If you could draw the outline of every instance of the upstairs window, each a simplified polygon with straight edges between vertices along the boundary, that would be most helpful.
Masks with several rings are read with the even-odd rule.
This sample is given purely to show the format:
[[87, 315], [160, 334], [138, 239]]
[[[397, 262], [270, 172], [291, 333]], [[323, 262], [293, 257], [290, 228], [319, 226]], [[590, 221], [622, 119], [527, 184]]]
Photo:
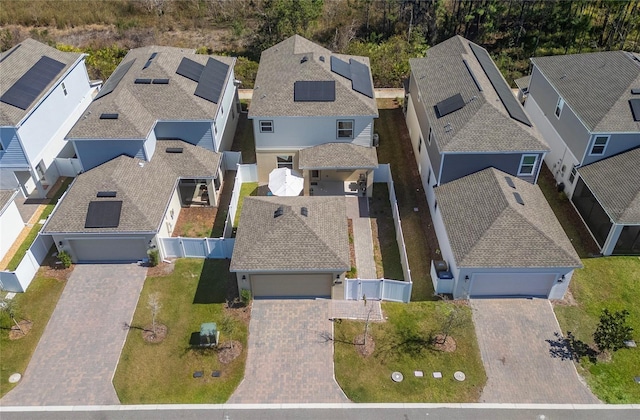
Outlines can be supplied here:
[[555, 109], [555, 114], [557, 118], [560, 118], [561, 113], [564, 106], [564, 100], [561, 98], [559, 98]]
[[520, 164], [518, 172], [518, 176], [524, 176], [533, 175], [534, 173], [538, 157], [538, 155], [523, 155]]
[[68, 93], [64, 82], [62, 84], [61, 82], [61, 86], [63, 91], [64, 96], [67, 96]]
[[292, 170], [293, 170], [293, 156], [289, 155], [278, 155], [277, 158], [277, 168], [288, 168]]
[[569, 176], [569, 180], [570, 184], [573, 184], [577, 175], [577, 166], [575, 165], [573, 165]]
[[420, 154], [421, 150], [423, 141], [421, 136], [419, 138], [418, 151]]
[[590, 153], [590, 155], [603, 155], [605, 152], [606, 148], [609, 138], [609, 136], [596, 136], [592, 147]]
[[353, 132], [354, 120], [337, 120], [337, 138], [341, 139], [345, 138], [348, 139], [353, 138]]
[[429, 128], [428, 145], [430, 146], [434, 137], [433, 131], [431, 127]]
[[273, 121], [266, 120], [262, 120], [259, 122], [260, 126], [260, 132], [263, 133], [272, 133], [274, 132]]

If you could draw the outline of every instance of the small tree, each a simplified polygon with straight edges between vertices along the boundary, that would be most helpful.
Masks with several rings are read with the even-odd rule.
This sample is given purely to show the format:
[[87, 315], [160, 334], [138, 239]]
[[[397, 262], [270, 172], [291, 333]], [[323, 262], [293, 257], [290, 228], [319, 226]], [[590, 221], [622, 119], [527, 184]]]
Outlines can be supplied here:
[[152, 248], [147, 251], [147, 252], [149, 259], [149, 265], [153, 267], [157, 266], [159, 262], [159, 252], [157, 248]]
[[65, 251], [60, 251], [58, 255], [58, 258], [62, 264], [65, 269], [70, 267], [72, 263], [71, 256]]
[[225, 314], [222, 319], [220, 323], [220, 331], [225, 334], [229, 336], [230, 348], [232, 349], [234, 348], [233, 343], [233, 336], [236, 331], [236, 324], [231, 316]]
[[2, 298], [0, 301], [0, 311], [6, 313], [9, 317], [15, 324], [24, 336], [25, 332], [20, 325], [16, 320], [17, 313], [19, 309], [17, 302], [15, 300], [11, 299]]
[[452, 305], [442, 325], [442, 334], [439, 340], [435, 341], [439, 344], [445, 344], [447, 339], [453, 330], [459, 328], [464, 322], [464, 318], [462, 312], [458, 306]]
[[596, 344], [601, 352], [608, 350], [616, 351], [625, 346], [624, 342], [632, 339], [632, 335], [633, 328], [627, 324], [627, 318], [630, 313], [626, 310], [611, 312], [605, 308], [600, 315], [600, 322], [593, 335]]
[[157, 292], [149, 295], [148, 302], [148, 306], [151, 312], [152, 318], [152, 330], [155, 337], [157, 332], [156, 327], [156, 321], [157, 315], [162, 307], [160, 300], [160, 294]]

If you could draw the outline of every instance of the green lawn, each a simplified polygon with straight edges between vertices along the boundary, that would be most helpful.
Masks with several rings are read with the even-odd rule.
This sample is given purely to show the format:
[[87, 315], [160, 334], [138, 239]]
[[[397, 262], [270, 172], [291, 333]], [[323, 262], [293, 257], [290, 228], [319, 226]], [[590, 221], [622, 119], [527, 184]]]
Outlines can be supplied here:
[[[375, 341], [375, 352], [366, 358], [357, 353], [352, 343], [355, 336], [363, 333], [365, 323], [345, 320], [335, 324], [335, 372], [337, 381], [350, 399], [355, 402], [386, 403], [411, 402], [477, 402], [486, 380], [469, 308], [461, 306], [463, 325], [451, 333], [457, 344], [457, 349], [450, 353], [434, 350], [423, 344], [430, 334], [438, 334], [447, 312], [453, 304], [444, 302], [413, 302], [409, 304], [395, 303], [383, 303], [383, 310], [388, 319], [385, 323], [371, 323], [369, 330]], [[391, 374], [394, 370], [404, 374], [404, 380], [399, 383], [391, 382]], [[465, 382], [458, 382], [453, 377], [453, 373], [459, 370], [466, 374]], [[431, 374], [435, 371], [442, 371], [443, 379], [434, 379]], [[424, 371], [424, 377], [414, 377], [414, 370]]]
[[17, 318], [31, 320], [33, 323], [31, 331], [23, 338], [16, 340], [9, 340], [9, 332], [13, 323], [6, 313], [1, 313], [0, 322], [0, 398], [16, 386], [8, 382], [9, 376], [15, 372], [24, 374], [31, 357], [53, 312], [66, 283], [50, 278], [45, 277], [38, 273], [25, 293], [18, 293], [14, 298], [17, 305]]
[[[229, 260], [178, 259], [175, 264], [174, 271], [168, 276], [147, 278], [140, 297], [130, 332], [127, 338], [113, 382], [122, 404], [168, 403], [225, 403], [243, 378], [247, 343], [247, 325], [234, 314], [231, 318], [235, 329], [232, 339], [242, 343], [243, 351], [239, 357], [227, 365], [221, 364], [214, 349], [192, 349], [190, 343], [194, 338], [193, 333], [199, 332], [201, 322], [216, 322], [220, 326], [225, 313], [224, 302], [227, 295], [229, 281], [235, 281], [228, 271]], [[158, 316], [158, 321], [168, 326], [168, 336], [162, 343], [154, 344], [145, 343], [140, 328], [151, 324], [151, 314], [148, 308], [148, 296], [155, 291], [159, 293], [162, 306]], [[204, 378], [192, 378], [193, 372], [204, 370]], [[210, 377], [214, 370], [222, 371], [221, 378]], [[221, 334], [221, 343], [230, 339], [227, 335]]]
[[244, 199], [245, 196], [257, 196], [258, 188], [258, 182], [250, 182], [248, 183], [243, 183], [241, 186], [240, 194], [236, 211], [234, 223], [234, 227], [237, 227], [240, 217]]
[[241, 113], [238, 122], [232, 146], [232, 151], [240, 151], [242, 154], [242, 162], [246, 164], [251, 164], [256, 163], [255, 144], [252, 122], [247, 117], [248, 113]]
[[[43, 225], [36, 223], [31, 229], [28, 235], [23, 242], [7, 265], [6, 270], [10, 271], [14, 271], [18, 266], [26, 254], [27, 251], [37, 236]], [[69, 185], [73, 180], [73, 178], [68, 178], [62, 182], [62, 183], [58, 190], [50, 202], [45, 208], [41, 214], [40, 219], [46, 219], [52, 212], [58, 200], [67, 189]]]
[[[572, 279], [570, 288], [578, 306], [555, 306], [555, 313], [564, 332], [573, 332], [578, 340], [593, 345], [592, 335], [598, 323], [602, 309], [607, 308], [613, 311], [627, 309], [630, 313], [628, 320], [634, 329], [634, 339], [640, 342], [640, 262], [639, 257], [606, 257], [591, 259], [583, 259], [584, 268], [576, 271]], [[611, 362], [592, 363], [585, 357], [580, 361], [579, 370], [597, 397], [608, 403], [640, 403], [640, 385], [634, 383], [633, 376], [640, 376], [640, 349], [625, 349], [614, 352]]]
[[378, 242], [374, 241], [374, 258], [376, 266], [377, 278], [383, 278], [398, 280], [404, 280], [404, 275], [400, 259], [400, 254], [397, 242], [394, 221], [389, 200], [389, 196], [387, 184], [383, 183], [374, 183], [373, 196], [370, 200], [370, 214], [372, 227], [377, 234]]

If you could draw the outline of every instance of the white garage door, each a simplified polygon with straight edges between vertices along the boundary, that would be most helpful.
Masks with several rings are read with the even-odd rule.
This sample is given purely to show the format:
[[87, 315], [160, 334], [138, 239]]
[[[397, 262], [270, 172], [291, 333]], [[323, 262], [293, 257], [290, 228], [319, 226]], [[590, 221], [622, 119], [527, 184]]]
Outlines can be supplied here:
[[543, 274], [521, 273], [497, 274], [483, 273], [473, 275], [470, 293], [470, 297], [497, 297], [524, 296], [547, 297], [556, 279], [556, 274]]
[[75, 239], [69, 241], [74, 256], [77, 262], [124, 262], [137, 261], [147, 257], [147, 245], [144, 238], [111, 238], [107, 239]]
[[257, 298], [298, 297], [302, 298], [317, 297], [331, 297], [332, 274], [285, 274], [283, 275], [251, 275], [251, 286], [253, 296]]

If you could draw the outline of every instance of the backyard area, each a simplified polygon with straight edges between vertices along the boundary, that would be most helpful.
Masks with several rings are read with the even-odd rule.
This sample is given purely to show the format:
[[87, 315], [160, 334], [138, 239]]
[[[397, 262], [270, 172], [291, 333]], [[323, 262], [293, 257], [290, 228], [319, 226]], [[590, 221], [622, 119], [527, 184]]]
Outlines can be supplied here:
[[[637, 304], [640, 300], [640, 259], [636, 257], [604, 257], [600, 258], [583, 259], [584, 268], [576, 270], [571, 281], [570, 290], [572, 298], [554, 304], [554, 310], [564, 334], [572, 332], [578, 340], [594, 348], [593, 333], [598, 325], [601, 311], [606, 308], [612, 311], [629, 310], [628, 324], [633, 328], [633, 338], [640, 343], [640, 309]], [[586, 356], [579, 358], [578, 371], [585, 378], [593, 393], [604, 402], [620, 404], [640, 404], [640, 385], [634, 382], [634, 377], [640, 376], [640, 350], [636, 348], [623, 348], [613, 353], [610, 361], [593, 361]]]
[[[371, 323], [368, 328], [369, 340], [376, 343], [372, 355], [364, 356], [357, 349], [368, 346], [354, 345], [354, 337], [364, 334], [365, 322], [343, 320], [335, 324], [334, 349], [335, 372], [337, 380], [349, 399], [359, 403], [440, 402], [444, 403], [477, 401], [486, 381], [486, 377], [481, 359], [471, 315], [471, 309], [464, 304], [447, 302], [413, 302], [408, 304], [386, 302], [382, 304], [383, 313], [388, 319], [384, 322]], [[450, 335], [441, 345], [433, 341], [436, 335], [448, 331]], [[400, 372], [404, 378], [401, 382], [393, 382], [391, 376], [393, 372]], [[463, 381], [455, 380], [453, 374], [458, 371], [463, 372], [467, 378]], [[442, 378], [434, 378], [433, 372], [441, 372]], [[423, 377], [415, 376], [415, 371], [422, 371]]]
[[370, 215], [374, 253], [374, 259], [376, 266], [376, 272], [377, 278], [382, 278], [398, 280], [404, 280], [404, 275], [400, 259], [400, 254], [396, 238], [396, 234], [392, 211], [389, 200], [388, 186], [384, 183], [374, 183], [373, 196], [369, 201], [370, 205]]
[[[250, 309], [239, 304], [228, 306], [225, 301], [237, 296], [235, 277], [228, 272], [229, 260], [178, 259], [172, 269], [167, 269], [164, 274], [146, 279], [113, 382], [120, 401], [124, 404], [167, 403], [225, 403], [242, 379], [244, 372]], [[156, 317], [158, 323], [166, 326], [166, 338], [160, 342], [147, 342], [143, 337], [143, 330], [149, 330], [153, 320], [149, 302], [155, 295], [161, 305]], [[220, 339], [221, 344], [216, 348], [200, 348], [195, 346], [202, 323], [215, 322], [221, 332]], [[228, 355], [235, 352], [240, 354], [230, 361]], [[202, 372], [202, 377], [194, 377], [194, 372]]]

